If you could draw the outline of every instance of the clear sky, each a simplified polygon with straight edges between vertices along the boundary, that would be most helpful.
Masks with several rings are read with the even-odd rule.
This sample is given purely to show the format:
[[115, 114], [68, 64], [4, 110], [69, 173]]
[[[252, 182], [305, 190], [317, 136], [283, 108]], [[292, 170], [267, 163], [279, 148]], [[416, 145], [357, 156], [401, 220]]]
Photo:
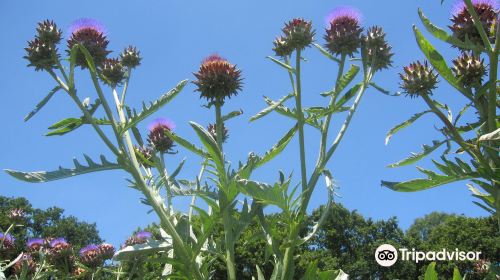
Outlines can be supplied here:
[[[244, 86], [241, 94], [227, 102], [224, 111], [243, 109], [244, 115], [227, 123], [230, 137], [224, 149], [234, 164], [245, 159], [250, 151], [261, 153], [268, 149], [294, 124], [275, 113], [264, 119], [249, 124], [248, 119], [265, 106], [263, 95], [276, 100], [291, 91], [287, 74], [265, 57], [272, 54], [272, 40], [279, 34], [284, 22], [294, 17], [302, 17], [312, 20], [317, 33], [316, 40], [323, 44], [325, 17], [335, 7], [346, 5], [357, 7], [363, 13], [363, 26], [381, 25], [395, 51], [394, 67], [375, 76], [374, 80], [380, 85], [395, 92], [398, 88], [398, 74], [403, 66], [415, 59], [422, 59], [411, 30], [414, 23], [421, 27], [417, 13], [418, 6], [439, 26], [447, 26], [453, 0], [447, 0], [442, 6], [439, 0], [325, 1], [282, 1], [133, 1], [129, 0], [115, 1], [8, 1], [0, 1], [0, 36], [1, 110], [0, 167], [23, 170], [53, 170], [60, 166], [72, 166], [73, 157], [82, 158], [83, 152], [97, 159], [102, 152], [112, 158], [91, 128], [85, 127], [63, 137], [44, 137], [48, 126], [66, 117], [80, 117], [70, 98], [59, 92], [41, 113], [25, 124], [22, 119], [54, 85], [49, 75], [26, 67], [27, 61], [23, 59], [26, 42], [34, 36], [37, 22], [47, 19], [54, 19], [65, 33], [73, 20], [83, 17], [97, 18], [106, 26], [111, 49], [116, 56], [128, 44], [136, 45], [144, 58], [142, 65], [133, 74], [128, 96], [129, 105], [139, 107], [142, 100], [151, 101], [183, 79], [192, 79], [203, 57], [216, 52], [236, 64], [243, 70]], [[380, 187], [380, 179], [398, 181], [421, 176], [413, 166], [390, 170], [387, 165], [403, 158], [439, 137], [434, 127], [440, 123], [428, 114], [412, 128], [396, 135], [388, 146], [384, 145], [385, 134], [391, 127], [425, 108], [422, 100], [387, 96], [369, 88], [342, 143], [328, 166], [340, 187], [338, 201], [368, 217], [381, 220], [396, 216], [404, 229], [415, 219], [433, 211], [442, 211], [473, 216], [486, 215], [483, 211], [474, 205], [464, 181], [419, 193], [399, 193]], [[126, 186], [126, 173], [114, 171], [86, 175], [43, 184], [31, 184], [18, 181], [0, 172], [0, 195], [26, 197], [35, 207], [44, 208], [55, 205], [83, 220], [96, 223], [102, 237], [118, 246], [136, 228], [157, 220], [154, 214], [147, 214], [148, 208], [138, 202], [142, 194]], [[153, 116], [168, 117], [176, 123], [176, 133], [193, 140], [196, 136], [187, 122], [192, 120], [205, 125], [213, 120], [213, 112], [202, 107], [204, 103], [194, 91], [194, 85], [189, 84], [177, 98]], [[304, 106], [326, 105], [327, 100], [318, 94], [332, 88], [337, 66], [311, 47], [304, 54], [308, 61], [303, 64]], [[279, 157], [255, 173], [254, 179], [274, 182], [279, 169], [299, 175], [298, 142], [296, 138]], [[181, 149], [179, 154], [168, 158], [167, 163], [172, 170], [183, 157], [188, 159], [181, 177], [192, 178], [198, 171], [200, 158]], [[306, 142], [308, 170], [312, 170], [316, 159], [319, 140], [317, 132], [308, 128]], [[434, 94], [439, 100], [449, 102], [456, 113], [463, 101], [450, 87], [443, 86]], [[77, 75], [79, 94], [95, 98], [87, 72]], [[321, 180], [311, 202], [313, 209], [325, 202], [325, 184]], [[457, 51], [431, 39], [450, 58], [457, 55]], [[332, 130], [338, 128], [343, 118], [335, 117]], [[431, 168], [429, 159], [418, 164]], [[186, 209], [186, 203], [180, 201], [177, 208]], [[144, 132], [150, 119], [139, 126]]]

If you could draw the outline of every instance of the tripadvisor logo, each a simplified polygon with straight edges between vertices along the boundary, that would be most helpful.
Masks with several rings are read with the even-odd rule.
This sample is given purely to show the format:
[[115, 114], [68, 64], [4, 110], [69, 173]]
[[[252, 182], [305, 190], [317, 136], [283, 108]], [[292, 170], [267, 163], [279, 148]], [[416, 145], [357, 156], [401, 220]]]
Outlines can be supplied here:
[[420, 251], [416, 251], [414, 248], [410, 250], [406, 248], [399, 248], [399, 251], [393, 246], [389, 244], [382, 244], [375, 250], [375, 259], [378, 264], [385, 267], [389, 267], [395, 264], [399, 257], [402, 261], [412, 261], [416, 263], [423, 261], [476, 261], [480, 260], [481, 252], [468, 251], [470, 252], [461, 251], [457, 248], [454, 250], [443, 249], [438, 251], [430, 251], [426, 252]]

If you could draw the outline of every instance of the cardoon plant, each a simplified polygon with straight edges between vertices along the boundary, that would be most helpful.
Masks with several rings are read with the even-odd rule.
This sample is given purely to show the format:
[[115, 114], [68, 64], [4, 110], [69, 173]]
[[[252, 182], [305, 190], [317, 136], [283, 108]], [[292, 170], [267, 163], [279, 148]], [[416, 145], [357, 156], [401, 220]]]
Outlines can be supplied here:
[[[274, 50], [279, 59], [269, 57], [286, 71], [291, 81], [292, 93], [275, 102], [265, 97], [266, 102], [269, 106], [250, 119], [253, 121], [263, 117], [273, 111], [292, 119], [296, 123], [288, 134], [293, 136], [298, 130], [300, 171], [301, 178], [300, 189], [290, 188], [291, 180], [281, 173], [279, 181], [273, 185], [243, 179], [245, 186], [243, 191], [264, 204], [272, 204], [280, 207], [286, 218], [287, 235], [283, 240], [276, 234], [277, 228], [267, 222], [261, 209], [259, 209], [259, 219], [274, 257], [275, 267], [272, 279], [294, 279], [295, 272], [294, 263], [297, 247], [306, 242], [314, 235], [327, 216], [333, 199], [334, 189], [332, 174], [326, 167], [344, 136], [367, 88], [372, 87], [381, 90], [372, 80], [375, 73], [391, 65], [391, 47], [387, 44], [384, 33], [380, 27], [371, 27], [364, 34], [360, 21], [360, 13], [353, 8], [342, 7], [335, 10], [329, 15], [324, 37], [325, 41], [324, 48], [314, 42], [315, 33], [310, 22], [303, 19], [294, 19], [285, 24], [282, 34], [274, 42]], [[320, 94], [329, 100], [325, 106], [305, 108], [302, 105], [302, 89], [301, 72], [303, 53], [311, 46], [315, 46], [325, 56], [336, 64], [338, 68], [332, 89]], [[324, 176], [329, 195], [326, 207], [318, 222], [311, 228], [307, 228], [304, 219], [312, 195], [321, 176]], [[307, 148], [304, 143], [304, 126], [311, 126], [321, 132], [317, 163], [309, 172], [306, 163]], [[342, 270], [322, 272], [316, 272], [317, 268], [313, 262], [309, 267], [311, 279], [332, 279], [346, 277]], [[342, 112], [347, 112], [342, 126], [331, 144], [329, 137], [330, 125], [333, 115]], [[361, 66], [352, 63], [346, 72], [347, 65], [351, 63], [348, 58], [360, 55]], [[349, 86], [355, 79], [362, 68], [362, 78], [353, 86]], [[284, 103], [291, 99], [295, 108], [289, 108]], [[305, 230], [309, 230], [309, 234], [302, 235]]]
[[[439, 160], [432, 161], [440, 173], [427, 169], [417, 167], [426, 177], [403, 182], [394, 182], [382, 181], [382, 185], [401, 192], [411, 192], [424, 190], [457, 181], [469, 181], [468, 186], [473, 196], [480, 200], [473, 202], [492, 214], [496, 214], [500, 231], [500, 165], [499, 146], [500, 136], [499, 119], [497, 113], [500, 106], [498, 88], [498, 60], [500, 49], [500, 28], [498, 22], [498, 2], [487, 0], [465, 0], [457, 3], [453, 9], [449, 27], [451, 33], [436, 26], [419, 9], [418, 13], [426, 30], [435, 37], [449, 44], [458, 53], [456, 58], [448, 62], [431, 43], [427, 40], [415, 25], [413, 29], [417, 43], [428, 62], [415, 61], [402, 69], [400, 86], [407, 96], [421, 99], [429, 109], [416, 114], [408, 120], [397, 125], [387, 133], [386, 143], [397, 132], [411, 124], [422, 116], [428, 114], [436, 116], [443, 126], [437, 128], [443, 137], [423, 146], [422, 152], [414, 153], [409, 157], [388, 166], [397, 167], [412, 164], [426, 157], [443, 145], [447, 146]], [[454, 115], [449, 106], [442, 101], [445, 92], [438, 91], [438, 82], [446, 82], [454, 88], [453, 94], [460, 95], [466, 100], [461, 110]], [[475, 114], [466, 114], [471, 110]]]

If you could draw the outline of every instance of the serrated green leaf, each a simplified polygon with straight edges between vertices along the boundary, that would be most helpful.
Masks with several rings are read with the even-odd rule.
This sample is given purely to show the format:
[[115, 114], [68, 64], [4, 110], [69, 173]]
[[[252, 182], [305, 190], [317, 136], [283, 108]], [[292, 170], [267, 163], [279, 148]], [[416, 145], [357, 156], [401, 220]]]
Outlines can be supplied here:
[[223, 116], [222, 116], [221, 120], [224, 122], [228, 120], [243, 114], [243, 111], [241, 110], [237, 110], [239, 111], [233, 111]]
[[388, 165], [388, 167], [393, 168], [407, 165], [412, 164], [422, 159], [431, 153], [445, 143], [447, 142], [445, 141], [433, 141], [432, 145], [431, 146], [427, 145], [422, 145], [422, 151], [418, 153], [413, 153], [408, 157], [395, 163]]
[[207, 157], [208, 153], [201, 148], [198, 147], [187, 140], [178, 135], [173, 133], [167, 130], [166, 129], [165, 134], [175, 142], [180, 145], [192, 152], [202, 157]]
[[[295, 110], [291, 110], [291, 109], [282, 105], [278, 105], [274, 110], [278, 113], [282, 115], [293, 119], [297, 121]], [[321, 127], [314, 119], [310, 118], [304, 120], [306, 124], [307, 124], [318, 129], [321, 129]], [[271, 100], [265, 97], [265, 102], [269, 105], [271, 105], [275, 103]]]
[[388, 132], [386, 136], [385, 143], [387, 145], [393, 135], [399, 131], [407, 127], [413, 123], [422, 116], [433, 111], [429, 110], [427, 111], [421, 112], [414, 115], [409, 119], [395, 126]]
[[93, 58], [92, 56], [86, 48], [86, 47], [80, 44], [77, 45], [81, 52], [83, 53], [87, 63], [87, 65], [90, 71], [93, 78], [97, 79], [98, 75]]
[[25, 122], [32, 118], [36, 113], [37, 113], [46, 105], [56, 92], [60, 90], [61, 88], [60, 86], [56, 86], [37, 104], [33, 110], [24, 117], [24, 120]]
[[418, 14], [424, 26], [428, 32], [438, 39], [453, 45], [460, 48], [465, 49], [471, 50], [478, 49], [478, 47], [473, 44], [467, 44], [461, 41], [456, 37], [449, 34], [444, 30], [431, 23], [431, 21], [424, 15], [422, 10], [419, 7], [418, 12]]
[[[52, 130], [44, 135], [46, 136], [61, 136], [68, 133], [73, 131], [85, 124], [90, 124], [85, 117], [80, 117], [82, 118], [67, 118], [58, 122], [57, 122], [48, 128]], [[93, 121], [98, 125], [111, 125], [111, 124], [108, 120], [102, 119], [93, 118]]]
[[445, 59], [443, 57], [425, 37], [421, 33], [416, 26], [413, 26], [415, 37], [418, 45], [422, 52], [429, 61], [434, 68], [448, 83], [461, 92], [465, 92], [465, 89], [461, 85], [454, 75], [451, 70], [448, 66]]
[[[274, 110], [279, 106], [289, 99], [294, 96], [294, 93], [289, 93], [291, 94], [286, 95], [276, 102], [272, 101], [272, 104], [259, 112], [255, 115], [250, 118], [250, 122], [254, 121], [261, 118], [265, 116]], [[264, 96], [265, 99], [270, 100], [266, 97]]]
[[202, 126], [194, 122], [190, 122], [191, 127], [194, 129], [200, 140], [207, 150], [210, 157], [216, 165], [218, 171], [221, 176], [225, 173], [224, 161], [222, 153], [217, 144], [209, 132], [205, 130]]
[[368, 84], [380, 92], [386, 95], [391, 96], [399, 96], [403, 93], [399, 92], [397, 92], [393, 94], [392, 94], [387, 90], [386, 90], [383, 88], [379, 86], [375, 83], [373, 82], [371, 82]]
[[132, 112], [132, 116], [123, 126], [121, 130], [122, 133], [137, 125], [137, 124], [157, 111], [161, 108], [168, 103], [179, 94], [187, 83], [187, 80], [180, 81], [175, 87], [163, 95], [155, 101], [150, 103], [148, 107], [144, 102], [140, 113]]
[[298, 124], [297, 124], [289, 130], [271, 149], [264, 153], [264, 154], [255, 164], [256, 168], [261, 166], [268, 162], [281, 153], [292, 139], [296, 132], [298, 128]]
[[70, 169], [61, 167], [55, 171], [23, 172], [9, 169], [5, 169], [5, 172], [14, 177], [18, 179], [26, 182], [35, 183], [39, 183], [57, 180], [84, 174], [95, 172], [109, 170], [120, 169], [123, 167], [117, 163], [113, 163], [108, 161], [102, 154], [100, 157], [101, 163], [94, 162], [91, 158], [86, 155], [84, 155], [87, 166], [83, 165], [76, 159], [73, 160], [75, 167]]
[[295, 69], [293, 67], [270, 56], [267, 56], [268, 60], [269, 59], [278, 65], [286, 69], [288, 72], [295, 73]]
[[357, 84], [353, 87], [342, 96], [335, 105], [336, 108], [339, 108], [343, 106], [351, 99], [354, 97], [361, 86], [361, 84]]
[[341, 92], [349, 85], [359, 72], [360, 68], [359, 66], [353, 64], [349, 67], [351, 68], [340, 78], [335, 91], [337, 95], [338, 94]]
[[320, 45], [316, 43], [312, 44], [325, 56], [329, 59], [334, 61], [338, 63], [340, 63], [340, 60], [336, 58], [326, 50]]
[[258, 199], [261, 204], [268, 205], [274, 205], [278, 207], [284, 211], [288, 211], [287, 199], [283, 195], [281, 188], [278, 184], [271, 185], [264, 183], [251, 180], [242, 179], [238, 181], [238, 185], [243, 193], [249, 195], [254, 199]]
[[444, 175], [438, 174], [432, 171], [420, 168], [417, 169], [428, 176], [428, 178], [420, 178], [407, 181], [403, 182], [398, 182], [382, 181], [381, 185], [389, 188], [395, 191], [402, 192], [411, 192], [420, 191], [432, 188], [453, 182], [465, 180], [475, 178], [478, 176], [476, 173], [466, 174]]
[[257, 275], [257, 280], [265, 280], [265, 277], [263, 273], [258, 265], [256, 265]]

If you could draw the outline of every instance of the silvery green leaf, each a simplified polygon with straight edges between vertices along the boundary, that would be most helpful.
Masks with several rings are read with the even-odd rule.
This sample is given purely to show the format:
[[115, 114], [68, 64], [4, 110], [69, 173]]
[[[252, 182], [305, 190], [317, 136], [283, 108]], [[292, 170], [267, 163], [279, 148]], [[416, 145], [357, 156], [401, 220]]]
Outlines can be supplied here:
[[126, 120], [128, 121], [122, 126], [121, 132], [126, 131], [135, 126], [140, 122], [157, 111], [161, 108], [168, 103], [179, 94], [187, 83], [187, 80], [182, 80], [184, 81], [179, 82], [175, 87], [163, 95], [155, 101], [150, 103], [148, 106], [144, 102], [142, 106], [142, 111], [138, 113], [134, 110], [133, 110], [131, 119]]
[[172, 242], [152, 240], [144, 244], [139, 244], [131, 246], [127, 246], [116, 252], [113, 258], [118, 261], [123, 261], [129, 259], [136, 258], [134, 257], [145, 256], [143, 257], [149, 256], [157, 252], [166, 252], [172, 248]]
[[239, 109], [241, 110], [235, 111], [233, 111], [223, 116], [222, 116], [221, 120], [224, 122], [228, 120], [243, 114], [243, 110]]
[[479, 137], [479, 141], [491, 141], [500, 140], [500, 128], [499, 128], [494, 131], [483, 135]]
[[407, 127], [410, 125], [422, 116], [433, 111], [429, 110], [427, 111], [421, 112], [414, 115], [409, 119], [399, 124], [394, 127], [388, 132], [386, 136], [385, 143], [387, 145], [389, 141], [394, 134], [402, 129]]
[[270, 56], [267, 56], [268, 60], [269, 59], [278, 65], [286, 69], [288, 72], [295, 73], [296, 70], [291, 66], [285, 63], [280, 61], [277, 59]]
[[57, 180], [84, 174], [101, 171], [119, 169], [123, 168], [120, 164], [116, 163], [109, 162], [103, 155], [100, 156], [101, 162], [99, 163], [94, 162], [91, 158], [84, 154], [86, 165], [81, 164], [78, 160], [74, 159], [73, 161], [75, 166], [74, 168], [65, 168], [61, 167], [55, 171], [48, 171], [26, 172], [18, 171], [9, 169], [5, 169], [5, 172], [14, 177], [18, 179], [26, 182], [35, 183], [39, 183]]
[[320, 45], [316, 43], [312, 44], [325, 56], [329, 59], [335, 61], [335, 62], [340, 63], [340, 60], [335, 57], [326, 50]]
[[35, 114], [39, 112], [49, 101], [55, 93], [61, 89], [61, 87], [60, 86], [56, 86], [38, 103], [32, 111], [25, 116], [24, 120], [25, 122], [32, 118]]
[[434, 140], [431, 146], [427, 145], [422, 145], [422, 151], [418, 153], [413, 153], [408, 157], [395, 163], [389, 165], [387, 166], [391, 168], [403, 166], [415, 163], [431, 153], [442, 145], [448, 141], [444, 140], [446, 141], [438, 141]]
[[[261, 118], [265, 116], [274, 110], [279, 106], [289, 99], [294, 96], [294, 93], [289, 93], [291, 94], [286, 95], [276, 102], [272, 101], [272, 104], [266, 108], [262, 110], [255, 115], [250, 118], [250, 122]], [[268, 98], [264, 96], [265, 99], [269, 99]]]

